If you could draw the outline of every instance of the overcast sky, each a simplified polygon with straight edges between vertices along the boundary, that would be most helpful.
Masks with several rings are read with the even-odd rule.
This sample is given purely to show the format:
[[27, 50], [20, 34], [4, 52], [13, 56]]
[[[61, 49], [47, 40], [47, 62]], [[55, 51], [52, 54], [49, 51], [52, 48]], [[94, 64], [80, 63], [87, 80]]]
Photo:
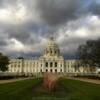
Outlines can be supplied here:
[[3, 53], [8, 55], [11, 57], [25, 56], [30, 57], [40, 55], [44, 48], [48, 38], [52, 35], [54, 36], [61, 50], [62, 54], [69, 57], [74, 55], [77, 49], [80, 44], [84, 44], [88, 39], [96, 39], [100, 37], [100, 0], [0, 0], [0, 52], [4, 52]]

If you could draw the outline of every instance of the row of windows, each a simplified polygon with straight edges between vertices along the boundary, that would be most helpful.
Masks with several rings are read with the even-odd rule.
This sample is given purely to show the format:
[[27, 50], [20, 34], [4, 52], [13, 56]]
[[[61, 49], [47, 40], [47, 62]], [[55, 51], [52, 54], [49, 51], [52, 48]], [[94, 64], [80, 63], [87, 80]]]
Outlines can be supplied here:
[[[53, 62], [48, 63], [50, 62], [46, 62], [45, 64], [46, 68], [47, 66], [48, 68], [50, 63], [50, 67], [53, 67]], [[11, 67], [21, 67], [23, 65], [21, 64], [11, 64]], [[25, 63], [24, 66], [36, 66], [34, 65], [36, 64], [32, 64], [32, 65], [29, 63]], [[56, 61], [54, 64], [54, 67], [57, 67], [58, 65]], [[43, 65], [44, 64], [41, 64], [41, 68]], [[62, 63], [60, 66], [62, 67]], [[36, 65], [37, 66], [38, 66], [38, 64]]]
[[[50, 69], [50, 71], [47, 69], [44, 71], [49, 72], [51, 72], [52, 74], [53, 70], [53, 69]], [[54, 70], [57, 74], [57, 69]], [[43, 72], [41, 68], [40, 72]], [[59, 71], [62, 72], [62, 69]]]
[[[36, 65], [37, 63], [37, 65], [41, 62], [26, 62], [25, 60], [24, 64], [28, 65], [29, 64], [33, 65], [32, 64]], [[74, 64], [74, 62], [66, 62], [66, 65], [70, 65]], [[12, 62], [10, 63], [17, 64], [22, 64], [22, 62]]]
[[[45, 64], [46, 67], [49, 67], [49, 63], [47, 61]], [[53, 67], [53, 62], [50, 62], [50, 67]], [[57, 67], [57, 62], [55, 62], [54, 65], [54, 67]]]
[[[16, 67], [14, 68], [18, 67], [22, 67], [22, 65], [18, 65], [14, 64], [12, 65], [10, 66], [12, 67]], [[33, 66], [31, 65], [24, 65], [24, 68], [26, 66], [30, 67], [34, 67], [34, 64]]]
[[[46, 72], [49, 72], [48, 68], [47, 70], [46, 68]], [[50, 72], [53, 72], [52, 68], [51, 70], [50, 68]], [[57, 72], [57, 69], [55, 69], [55, 72]]]
[[[53, 69], [50, 69], [50, 71], [47, 69], [46, 68], [46, 72], [51, 72], [52, 74], [53, 71]], [[57, 74], [57, 69], [54, 70]], [[62, 72], [62, 69], [59, 71]]]
[[53, 54], [54, 53], [55, 54], [59, 52], [59, 50], [53, 50], [51, 49], [47, 50], [46, 48], [45, 52], [48, 53]]
[[11, 65], [11, 67], [21, 67], [21, 65], [18, 65], [14, 64], [16, 65]]

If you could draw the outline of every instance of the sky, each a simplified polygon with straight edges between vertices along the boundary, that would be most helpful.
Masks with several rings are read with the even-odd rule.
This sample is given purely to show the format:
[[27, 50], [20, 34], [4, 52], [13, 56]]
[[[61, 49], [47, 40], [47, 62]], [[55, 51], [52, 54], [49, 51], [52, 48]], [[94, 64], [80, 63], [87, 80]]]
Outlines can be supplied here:
[[76, 52], [79, 45], [84, 44], [88, 40], [92, 39], [96, 39], [100, 37], [100, 0], [0, 0], [0, 52], [4, 53], [10, 57], [16, 57], [20, 56], [27, 57], [33, 57], [42, 55], [44, 49], [47, 42], [51, 35], [52, 37], [53, 35], [60, 48], [61, 52], [61, 54], [68, 58], [76, 56]]

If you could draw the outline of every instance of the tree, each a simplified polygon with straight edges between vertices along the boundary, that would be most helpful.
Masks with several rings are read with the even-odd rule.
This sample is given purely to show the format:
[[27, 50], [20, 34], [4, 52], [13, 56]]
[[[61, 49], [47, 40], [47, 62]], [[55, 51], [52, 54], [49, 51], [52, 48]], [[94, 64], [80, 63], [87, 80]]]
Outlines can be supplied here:
[[91, 67], [93, 66], [98, 67], [100, 67], [100, 38], [96, 40], [89, 40], [85, 43], [87, 44], [81, 45], [79, 46], [78, 50], [78, 54], [80, 61], [81, 59], [81, 64], [83, 65], [87, 65]]
[[1, 71], [5, 71], [8, 70], [8, 66], [7, 66], [9, 63], [9, 58], [1, 53], [0, 54], [0, 69]]

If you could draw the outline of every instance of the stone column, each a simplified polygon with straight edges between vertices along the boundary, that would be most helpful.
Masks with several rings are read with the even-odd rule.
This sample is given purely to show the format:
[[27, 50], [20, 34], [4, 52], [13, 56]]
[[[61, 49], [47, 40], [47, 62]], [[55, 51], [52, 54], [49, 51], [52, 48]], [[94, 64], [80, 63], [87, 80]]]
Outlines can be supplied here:
[[48, 61], [48, 72], [50, 72], [50, 61]]

